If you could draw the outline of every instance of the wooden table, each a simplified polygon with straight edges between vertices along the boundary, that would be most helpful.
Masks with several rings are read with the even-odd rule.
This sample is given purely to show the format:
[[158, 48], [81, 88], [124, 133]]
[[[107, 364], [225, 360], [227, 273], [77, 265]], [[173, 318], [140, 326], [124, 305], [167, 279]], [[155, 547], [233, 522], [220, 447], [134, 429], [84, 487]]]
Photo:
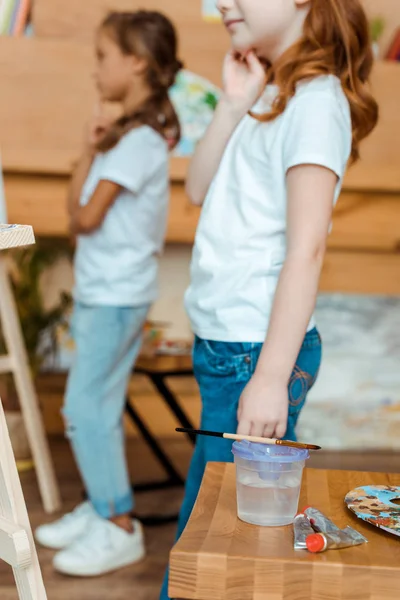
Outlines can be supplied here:
[[361, 546], [314, 555], [304, 551], [294, 551], [292, 527], [264, 528], [247, 525], [236, 518], [235, 466], [226, 464], [209, 463], [196, 505], [186, 530], [172, 552], [170, 564], [170, 597], [175, 598], [206, 600], [396, 600], [400, 597], [400, 539], [385, 533], [358, 520], [344, 505], [344, 495], [356, 487], [370, 483], [400, 485], [400, 474], [392, 475], [346, 471], [330, 471], [311, 469], [305, 470], [300, 505], [312, 505], [321, 510], [341, 527], [351, 525], [367, 537], [369, 543]]

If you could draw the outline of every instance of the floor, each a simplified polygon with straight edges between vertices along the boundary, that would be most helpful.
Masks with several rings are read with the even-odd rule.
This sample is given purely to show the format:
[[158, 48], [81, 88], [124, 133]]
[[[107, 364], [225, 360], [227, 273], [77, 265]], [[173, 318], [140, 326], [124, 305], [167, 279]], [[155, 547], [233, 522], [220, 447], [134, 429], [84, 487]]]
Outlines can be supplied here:
[[[174, 524], [162, 526], [146, 528], [148, 556], [146, 560], [138, 565], [105, 577], [85, 580], [67, 578], [56, 574], [51, 567], [52, 552], [38, 548], [48, 598], [52, 600], [156, 600], [166, 564], [168, 553], [174, 537]], [[393, 472], [400, 472], [399, 453], [389, 451], [381, 452], [346, 452], [324, 451], [313, 455], [309, 465], [318, 468], [331, 468]], [[65, 510], [69, 510], [80, 500], [82, 487], [67, 444], [62, 438], [53, 438], [51, 442], [52, 452], [61, 487]], [[159, 479], [162, 474], [143, 443], [137, 440], [129, 440], [128, 455], [132, 479], [136, 483]], [[182, 493], [181, 489], [138, 494], [138, 512], [143, 516], [156, 513], [172, 514], [178, 509]], [[21, 475], [25, 495], [33, 527], [52, 519], [43, 515], [34, 473], [30, 472]], [[182, 473], [186, 472], [190, 460], [191, 446], [184, 440], [166, 439], [164, 443]], [[0, 600], [18, 600], [11, 570], [7, 565], [0, 563]]]
[[328, 449], [387, 449], [400, 450], [400, 339], [400, 298], [330, 294], [322, 294], [318, 299], [316, 315], [323, 342], [323, 359], [321, 371], [316, 384], [310, 394], [299, 424], [298, 435], [304, 439], [310, 439]]

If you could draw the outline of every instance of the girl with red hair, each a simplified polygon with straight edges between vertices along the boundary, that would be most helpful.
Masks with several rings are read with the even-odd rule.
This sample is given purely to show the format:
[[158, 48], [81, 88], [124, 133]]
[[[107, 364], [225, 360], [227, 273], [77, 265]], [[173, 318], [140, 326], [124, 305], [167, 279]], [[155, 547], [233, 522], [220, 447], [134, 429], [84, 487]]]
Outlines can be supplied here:
[[[190, 286], [186, 294], [186, 306], [195, 335], [194, 368], [202, 399], [202, 429], [295, 440], [296, 422], [320, 368], [321, 342], [313, 314], [333, 209], [338, 198], [347, 165], [359, 158], [359, 143], [374, 129], [378, 116], [378, 108], [367, 87], [373, 61], [367, 18], [359, 0], [218, 0], [218, 6], [233, 44], [223, 66], [224, 91], [213, 120], [194, 156], [186, 185], [192, 202], [203, 206], [193, 253]], [[177, 534], [181, 533], [192, 511], [207, 461], [232, 461], [231, 444], [228, 440], [199, 436], [190, 468]], [[161, 598], [167, 598], [166, 581]]]

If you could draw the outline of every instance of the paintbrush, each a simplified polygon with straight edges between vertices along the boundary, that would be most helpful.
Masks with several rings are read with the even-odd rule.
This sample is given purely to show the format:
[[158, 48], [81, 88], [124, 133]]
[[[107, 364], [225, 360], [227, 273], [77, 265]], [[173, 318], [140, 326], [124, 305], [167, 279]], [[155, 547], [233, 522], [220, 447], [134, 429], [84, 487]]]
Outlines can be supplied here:
[[255, 443], [259, 443], [269, 445], [276, 445], [292, 447], [302, 449], [315, 450], [319, 450], [322, 448], [317, 445], [278, 439], [235, 434], [193, 429], [187, 428], [176, 428], [176, 431], [182, 433], [189, 433], [199, 435], [203, 435], [222, 438], [231, 440], [240, 441], [244, 440]]

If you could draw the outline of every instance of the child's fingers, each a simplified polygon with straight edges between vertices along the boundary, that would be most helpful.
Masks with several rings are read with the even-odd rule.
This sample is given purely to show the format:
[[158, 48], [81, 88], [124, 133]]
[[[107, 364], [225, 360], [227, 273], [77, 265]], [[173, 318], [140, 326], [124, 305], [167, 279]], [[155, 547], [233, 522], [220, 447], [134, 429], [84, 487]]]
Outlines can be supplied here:
[[233, 50], [230, 50], [226, 55], [224, 61], [224, 66], [229, 66], [233, 64], [237, 61], [237, 59]]
[[107, 128], [111, 125], [112, 121], [108, 116], [104, 115], [103, 115], [97, 119], [97, 127], [101, 128], [102, 129]]
[[245, 59], [245, 55], [242, 54], [236, 50], [232, 48], [226, 55], [225, 60], [228, 62], [243, 62]]
[[97, 99], [97, 100], [94, 105], [93, 110], [93, 118], [95, 119], [99, 119], [103, 117], [104, 112], [103, 108], [103, 104], [100, 99]]
[[248, 63], [252, 65], [260, 64], [260, 62], [258, 58], [253, 50], [249, 50], [246, 54], [245, 56]]
[[255, 437], [263, 437], [264, 429], [264, 425], [263, 423], [253, 422], [251, 427], [251, 431], [250, 435], [254, 436]]
[[261, 76], [265, 76], [265, 72], [264, 68], [262, 64], [256, 55], [253, 51], [250, 51], [246, 56], [246, 58], [249, 68], [252, 73], [258, 74]]
[[237, 432], [238, 435], [250, 435], [251, 427], [251, 422], [244, 419], [241, 419], [239, 422]]
[[277, 426], [276, 422], [269, 422], [263, 427], [263, 431], [260, 435], [263, 437], [269, 438], [273, 438], [274, 435], [276, 431], [276, 426]]
[[286, 432], [287, 427], [287, 423], [282, 421], [278, 423], [276, 427], [275, 434], [278, 439], [282, 439], [284, 436]]

